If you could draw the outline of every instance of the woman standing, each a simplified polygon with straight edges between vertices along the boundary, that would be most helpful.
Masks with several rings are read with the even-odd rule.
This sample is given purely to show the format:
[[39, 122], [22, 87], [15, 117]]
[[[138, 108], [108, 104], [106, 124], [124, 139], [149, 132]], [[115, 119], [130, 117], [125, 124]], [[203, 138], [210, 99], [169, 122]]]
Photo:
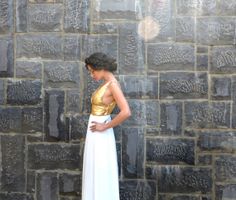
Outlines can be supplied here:
[[[113, 74], [117, 67], [115, 60], [102, 53], [95, 53], [85, 59], [85, 66], [95, 81], [103, 80], [103, 82], [92, 95], [91, 100], [92, 106], [88, 126], [85, 144], [83, 167], [82, 190], [82, 200], [119, 200], [119, 189], [118, 170], [117, 159], [116, 146], [113, 128], [121, 123], [131, 115], [131, 111], [118, 82]], [[112, 120], [110, 115], [116, 105], [117, 105], [120, 111]]]

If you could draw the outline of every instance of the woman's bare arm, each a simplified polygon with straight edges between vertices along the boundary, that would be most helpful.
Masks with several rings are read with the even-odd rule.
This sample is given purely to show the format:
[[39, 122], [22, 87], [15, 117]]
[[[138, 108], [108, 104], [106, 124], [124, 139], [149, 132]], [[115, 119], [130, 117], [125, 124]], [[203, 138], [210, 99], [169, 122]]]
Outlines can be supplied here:
[[120, 111], [110, 122], [106, 123], [106, 129], [114, 127], [120, 124], [124, 121], [129, 117], [131, 116], [131, 112], [128, 104], [126, 98], [125, 98], [123, 93], [120, 87], [117, 82], [112, 82], [109, 86], [109, 88], [112, 94], [115, 101], [116, 101], [117, 105], [120, 110]]

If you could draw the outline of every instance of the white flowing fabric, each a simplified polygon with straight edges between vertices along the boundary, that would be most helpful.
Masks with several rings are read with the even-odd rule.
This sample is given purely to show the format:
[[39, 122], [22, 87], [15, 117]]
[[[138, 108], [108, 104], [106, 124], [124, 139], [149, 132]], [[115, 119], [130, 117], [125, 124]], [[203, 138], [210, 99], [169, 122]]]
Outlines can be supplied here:
[[110, 121], [111, 119], [110, 115], [102, 116], [98, 116], [90, 115], [87, 132], [85, 144], [83, 163], [82, 191], [82, 200], [119, 200], [119, 189], [118, 170], [117, 159], [116, 146], [113, 128], [108, 129], [103, 132], [91, 132], [89, 129], [92, 121], [101, 122]]

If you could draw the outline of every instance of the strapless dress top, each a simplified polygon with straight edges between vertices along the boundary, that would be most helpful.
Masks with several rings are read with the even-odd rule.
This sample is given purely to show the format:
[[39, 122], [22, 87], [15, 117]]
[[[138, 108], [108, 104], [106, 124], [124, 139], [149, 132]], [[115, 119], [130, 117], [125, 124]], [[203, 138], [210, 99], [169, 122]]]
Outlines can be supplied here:
[[92, 95], [91, 100], [92, 107], [91, 110], [91, 114], [93, 115], [100, 116], [107, 115], [111, 114], [116, 105], [116, 104], [115, 100], [108, 104], [104, 104], [103, 101], [103, 97], [107, 89], [107, 88], [111, 82], [111, 81], [105, 84], [100, 86]]

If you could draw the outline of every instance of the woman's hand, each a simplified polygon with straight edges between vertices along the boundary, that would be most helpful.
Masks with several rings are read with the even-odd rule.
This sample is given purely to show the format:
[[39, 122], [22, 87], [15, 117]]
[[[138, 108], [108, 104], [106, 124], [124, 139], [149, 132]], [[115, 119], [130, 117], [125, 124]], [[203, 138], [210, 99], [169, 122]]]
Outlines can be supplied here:
[[93, 124], [90, 126], [90, 130], [93, 132], [97, 131], [100, 132], [105, 131], [107, 128], [106, 123], [99, 123], [94, 121], [90, 122]]

